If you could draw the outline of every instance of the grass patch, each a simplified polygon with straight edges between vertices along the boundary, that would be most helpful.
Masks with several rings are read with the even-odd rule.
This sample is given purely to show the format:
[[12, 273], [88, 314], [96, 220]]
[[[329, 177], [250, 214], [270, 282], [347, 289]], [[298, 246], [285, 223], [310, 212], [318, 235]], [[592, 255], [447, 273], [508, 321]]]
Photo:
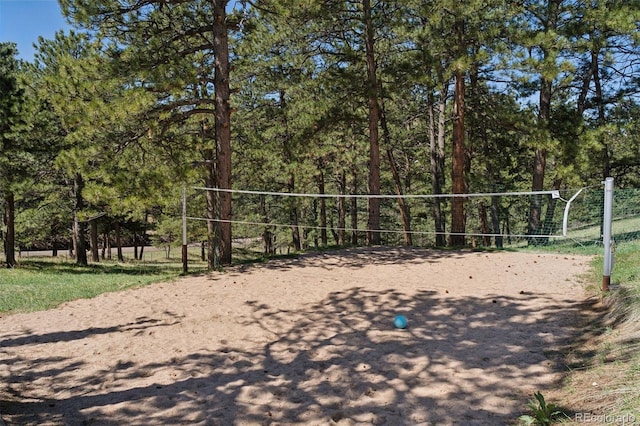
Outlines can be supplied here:
[[[592, 307], [592, 322], [583, 327], [583, 333], [565, 359], [569, 370], [563, 387], [552, 392], [549, 401], [560, 405], [568, 415], [551, 422], [565, 424], [583, 424], [587, 422], [602, 424], [640, 424], [640, 242], [637, 231], [617, 234], [617, 244], [614, 256], [611, 291], [605, 294], [601, 293], [603, 264], [603, 246], [599, 243], [583, 243], [576, 240], [564, 240], [544, 245], [526, 247], [521, 249], [572, 255], [583, 255], [594, 256], [590, 270], [581, 277], [585, 282], [587, 291], [595, 302]], [[535, 410], [528, 409], [531, 424], [548, 424], [535, 419]], [[636, 237], [630, 240], [623, 238], [628, 236]]]
[[[182, 275], [181, 249], [173, 247], [169, 253], [161, 249], [146, 248], [142, 260], [134, 260], [132, 252], [128, 251], [123, 252], [124, 262], [108, 260], [86, 266], [75, 265], [74, 260], [64, 255], [55, 258], [24, 252], [18, 259], [18, 266], [12, 269], [0, 268], [0, 314], [40, 311], [55, 308], [61, 304], [72, 300], [95, 297], [103, 293], [120, 291], [140, 287], [157, 282], [170, 281]], [[207, 269], [206, 261], [202, 260], [200, 247], [190, 247], [188, 253], [188, 274], [206, 273]], [[236, 248], [233, 255], [236, 264], [265, 262], [269, 259], [258, 252], [248, 249]]]
[[[0, 268], [0, 313], [9, 313], [30, 312], [51, 309], [65, 302], [85, 298], [91, 298], [103, 293], [121, 291], [127, 289], [140, 287], [156, 282], [169, 281], [180, 276], [182, 272], [182, 265], [180, 259], [166, 257], [163, 251], [145, 254], [144, 261], [135, 261], [129, 257], [123, 262], [105, 261], [87, 266], [78, 266], [67, 258], [37, 257], [20, 257], [18, 266], [12, 269]], [[195, 253], [189, 253], [189, 273], [201, 273], [206, 270], [206, 266]]]
[[573, 356], [580, 358], [568, 376], [565, 386], [556, 397], [574, 413], [593, 414], [612, 421], [606, 423], [618, 423], [635, 424], [640, 422], [640, 242], [632, 241], [618, 245], [615, 256], [611, 291], [606, 294], [600, 293], [602, 262], [602, 256], [596, 256], [593, 265], [594, 274], [589, 278], [590, 284], [589, 289], [593, 296], [602, 300], [597, 306], [602, 312], [590, 327], [585, 328], [585, 333], [593, 336], [581, 342], [581, 347], [574, 348]]

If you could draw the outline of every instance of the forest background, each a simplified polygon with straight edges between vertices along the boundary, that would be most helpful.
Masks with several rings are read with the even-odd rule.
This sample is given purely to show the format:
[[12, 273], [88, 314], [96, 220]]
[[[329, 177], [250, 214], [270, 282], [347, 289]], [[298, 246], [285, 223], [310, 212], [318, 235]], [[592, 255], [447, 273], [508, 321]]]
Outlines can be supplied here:
[[[224, 190], [189, 195], [189, 207], [207, 220], [189, 225], [189, 241], [206, 241], [209, 268], [230, 263], [233, 238], [260, 238], [264, 251], [272, 252], [276, 243], [298, 250], [311, 245], [378, 244], [391, 241], [379, 231], [393, 226], [403, 229], [399, 243], [414, 244], [413, 229], [431, 230], [434, 237], [425, 244], [458, 246], [479, 243], [464, 234], [471, 228], [498, 235], [505, 225], [530, 235], [529, 243], [541, 243], [535, 236], [548, 233], [555, 207], [552, 198], [529, 196], [525, 205], [511, 206], [498, 196], [478, 206], [461, 197], [428, 199], [414, 204], [400, 197], [393, 208], [376, 198], [273, 199], [266, 196], [233, 199], [227, 189], [326, 194], [460, 194], [484, 192], [568, 190], [597, 184], [612, 175], [620, 188], [638, 188], [640, 151], [637, 128], [639, 75], [638, 29], [640, 2], [634, 1], [443, 1], [407, 0], [402, 2], [279, 0], [233, 2], [218, 0], [60, 0], [60, 5], [75, 29], [38, 42], [34, 62], [19, 61], [14, 43], [0, 43], [0, 183], [4, 222], [2, 236], [6, 265], [16, 265], [16, 248], [72, 248], [78, 264], [100, 260], [98, 248], [121, 247], [124, 240], [138, 247], [151, 238], [161, 245], [180, 241], [181, 189], [199, 186]], [[502, 245], [498, 238], [479, 240], [480, 244]], [[230, 220], [243, 220], [261, 225], [233, 225]]]

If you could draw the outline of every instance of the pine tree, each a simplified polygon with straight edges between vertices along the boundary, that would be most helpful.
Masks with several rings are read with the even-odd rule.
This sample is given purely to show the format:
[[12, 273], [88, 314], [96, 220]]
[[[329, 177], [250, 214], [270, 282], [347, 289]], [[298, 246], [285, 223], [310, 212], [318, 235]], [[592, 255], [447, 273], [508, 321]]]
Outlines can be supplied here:
[[[635, 2], [615, 2], [594, 1], [580, 4], [574, 14], [581, 17], [568, 24], [568, 34], [575, 43], [576, 85], [579, 89], [577, 96], [577, 113], [584, 116], [586, 123], [598, 133], [598, 128], [606, 127], [609, 121], [608, 112], [611, 106], [618, 104], [621, 98], [637, 90], [633, 74], [629, 70], [633, 61], [638, 59], [637, 21], [640, 13], [640, 6]], [[601, 175], [603, 179], [611, 176], [612, 151], [609, 145], [602, 139], [600, 152], [594, 155], [600, 159]]]
[[56, 152], [56, 162], [68, 179], [71, 195], [74, 201], [73, 215], [74, 243], [78, 263], [87, 264], [86, 243], [87, 225], [91, 226], [91, 250], [93, 262], [98, 260], [96, 223], [94, 218], [106, 214], [126, 219], [131, 215], [140, 215], [154, 194], [139, 188], [133, 175], [144, 176], [146, 171], [158, 170], [158, 166], [134, 162], [129, 154], [130, 146], [141, 146], [146, 137], [147, 128], [141, 116], [149, 107], [149, 99], [139, 87], [129, 86], [114, 73], [111, 62], [100, 49], [100, 45], [92, 42], [87, 36], [73, 33], [58, 33], [53, 41], [41, 39], [38, 47], [34, 76], [44, 99], [56, 115], [63, 137], [63, 144]]
[[[515, 64], [515, 69], [522, 70], [533, 79], [538, 96], [537, 130], [533, 138], [533, 162], [531, 191], [540, 191], [544, 188], [549, 154], [554, 152], [557, 148], [551, 133], [553, 95], [560, 93], [562, 77], [572, 67], [566, 56], [571, 45], [567, 35], [567, 26], [575, 16], [572, 7], [572, 2], [561, 0], [532, 0], [524, 3], [519, 19], [513, 23], [514, 34], [513, 38], [521, 45], [521, 52], [516, 48], [514, 58], [520, 61], [520, 65]], [[529, 216], [528, 233], [534, 235], [542, 233], [542, 196], [535, 195], [531, 197]], [[533, 238], [529, 242], [538, 243], [539, 239]]]
[[[156, 0], [137, 2], [123, 0], [108, 2], [92, 0], [61, 0], [63, 12], [73, 20], [94, 30], [113, 44], [112, 51], [122, 65], [122, 70], [138, 77], [137, 83], [157, 96], [157, 105], [150, 113], [159, 123], [157, 130], [163, 133], [176, 125], [183, 125], [192, 119], [213, 122], [201, 135], [207, 139], [200, 141], [198, 150], [203, 155], [199, 162], [206, 164], [206, 186], [231, 189], [231, 110], [230, 101], [229, 24], [226, 10], [229, 0], [221, 0], [184, 2], [179, 0]], [[208, 196], [209, 236], [210, 241], [208, 259], [210, 269], [231, 262], [231, 198], [229, 192], [209, 192]]]
[[95, 52], [85, 36], [71, 32], [67, 35], [59, 31], [53, 40], [40, 39], [36, 57], [37, 67], [47, 99], [58, 117], [64, 136], [64, 149], [59, 152], [58, 162], [65, 172], [69, 180], [70, 191], [73, 201], [73, 243], [77, 264], [87, 265], [86, 214], [87, 204], [83, 193], [86, 185], [85, 173], [89, 167], [85, 159], [92, 156], [88, 151], [96, 152], [92, 143], [94, 129], [91, 117], [87, 117], [85, 109], [94, 97], [95, 82], [100, 80], [93, 74], [88, 73]]
[[20, 66], [16, 57], [18, 52], [14, 43], [0, 43], [0, 185], [3, 189], [4, 209], [3, 221], [5, 228], [3, 238], [6, 267], [12, 267], [16, 266], [15, 249], [15, 193], [16, 185], [20, 183], [20, 179], [25, 173], [26, 166], [24, 162], [25, 158], [28, 153], [22, 139], [25, 133], [25, 107], [26, 99], [25, 92], [19, 81]]
[[[451, 189], [454, 194], [465, 194], [468, 190], [468, 175], [470, 153], [468, 137], [469, 130], [465, 120], [468, 109], [468, 83], [483, 65], [490, 62], [490, 54], [498, 49], [501, 38], [501, 31], [510, 12], [505, 1], [496, 0], [488, 2], [476, 2], [422, 1], [410, 2], [407, 10], [415, 44], [420, 53], [418, 57], [425, 69], [427, 88], [431, 101], [430, 106], [432, 169], [433, 189], [436, 193], [440, 192], [444, 180], [442, 152], [442, 128], [438, 134], [435, 104], [438, 98], [438, 105], [445, 106], [450, 86], [453, 85], [453, 102], [451, 138]], [[458, 196], [451, 199], [451, 229], [452, 235], [449, 243], [454, 246], [465, 245], [465, 197]], [[440, 234], [444, 229], [438, 201], [434, 214], [436, 218], [436, 231]]]

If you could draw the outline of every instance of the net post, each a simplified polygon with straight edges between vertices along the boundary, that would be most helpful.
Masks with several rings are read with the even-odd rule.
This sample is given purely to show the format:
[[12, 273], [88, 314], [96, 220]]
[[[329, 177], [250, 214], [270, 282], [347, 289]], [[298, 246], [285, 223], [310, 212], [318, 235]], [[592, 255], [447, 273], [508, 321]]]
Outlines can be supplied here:
[[604, 250], [603, 271], [602, 292], [609, 292], [611, 273], [613, 261], [612, 256], [612, 221], [613, 199], [614, 179], [611, 177], [607, 177], [604, 182], [604, 200], [603, 223], [603, 244]]
[[187, 187], [183, 186], [182, 191], [182, 271], [184, 275], [188, 272], [187, 251], [187, 213], [186, 192], [186, 188]]

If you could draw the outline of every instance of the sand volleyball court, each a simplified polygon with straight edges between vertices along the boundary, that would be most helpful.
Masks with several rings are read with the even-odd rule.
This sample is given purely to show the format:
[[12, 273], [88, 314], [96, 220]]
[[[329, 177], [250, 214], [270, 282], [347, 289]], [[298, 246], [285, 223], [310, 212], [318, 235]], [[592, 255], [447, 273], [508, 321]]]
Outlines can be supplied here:
[[[489, 425], [514, 424], [534, 392], [556, 388], [566, 371], [561, 359], [578, 336], [585, 314], [585, 294], [579, 276], [588, 270], [590, 258], [555, 254], [456, 251], [398, 248], [363, 248], [313, 254], [254, 265], [236, 266], [225, 271], [67, 303], [58, 310], [0, 317], [0, 411], [7, 424], [94, 425]], [[399, 314], [407, 316], [408, 328], [395, 330], [392, 319]]]

